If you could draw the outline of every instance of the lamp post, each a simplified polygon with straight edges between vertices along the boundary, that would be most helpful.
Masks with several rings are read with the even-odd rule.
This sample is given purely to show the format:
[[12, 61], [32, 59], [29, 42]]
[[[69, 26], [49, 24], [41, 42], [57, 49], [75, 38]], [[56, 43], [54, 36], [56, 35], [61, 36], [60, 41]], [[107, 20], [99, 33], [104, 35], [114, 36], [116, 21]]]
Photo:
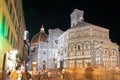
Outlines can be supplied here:
[[[27, 50], [27, 52], [25, 58], [25, 68], [27, 68], [27, 66], [26, 66], [28, 62], [29, 58], [28, 60], [29, 56], [29, 51], [30, 45], [28, 37], [29, 33], [28, 31], [24, 31], [24, 44], [27, 46], [25, 46]], [[26, 60], [26, 58], [27, 58], [27, 59]]]

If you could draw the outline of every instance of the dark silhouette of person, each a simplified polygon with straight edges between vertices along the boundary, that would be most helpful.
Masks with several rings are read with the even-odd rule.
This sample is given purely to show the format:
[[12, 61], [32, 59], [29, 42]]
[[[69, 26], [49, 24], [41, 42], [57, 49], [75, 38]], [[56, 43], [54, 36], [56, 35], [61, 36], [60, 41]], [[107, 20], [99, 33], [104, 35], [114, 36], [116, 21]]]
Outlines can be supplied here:
[[85, 70], [85, 78], [89, 80], [93, 80], [94, 78], [93, 71], [95, 70], [92, 68], [90, 63], [87, 63], [87, 68]]
[[37, 80], [41, 80], [41, 73], [39, 72], [37, 76]]
[[31, 78], [31, 74], [29, 73], [27, 69], [25, 69], [25, 71], [22, 76], [22, 80], [29, 80]]

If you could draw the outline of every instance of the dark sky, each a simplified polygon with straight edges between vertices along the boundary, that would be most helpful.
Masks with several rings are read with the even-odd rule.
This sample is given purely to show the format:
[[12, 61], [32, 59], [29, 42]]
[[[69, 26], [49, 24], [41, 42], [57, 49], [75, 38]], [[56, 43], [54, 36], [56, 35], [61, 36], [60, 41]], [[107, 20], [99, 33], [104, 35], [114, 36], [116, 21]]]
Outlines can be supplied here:
[[70, 15], [73, 11], [73, 10], [77, 8], [77, 9], [85, 11], [84, 12], [84, 21], [103, 27], [104, 27], [110, 30], [110, 38], [112, 42], [116, 42], [116, 43], [120, 44], [120, 30], [118, 29], [120, 26], [119, 27], [120, 21], [120, 5], [118, 1], [116, 0], [54, 0], [56, 1], [50, 0], [23, 0], [23, 8], [25, 20], [26, 25], [28, 32], [29, 30], [30, 35], [30, 39], [37, 33], [38, 33], [40, 29], [42, 24], [43, 24], [46, 32], [47, 34], [48, 29], [60, 28], [60, 29], [64, 31], [70, 28]]

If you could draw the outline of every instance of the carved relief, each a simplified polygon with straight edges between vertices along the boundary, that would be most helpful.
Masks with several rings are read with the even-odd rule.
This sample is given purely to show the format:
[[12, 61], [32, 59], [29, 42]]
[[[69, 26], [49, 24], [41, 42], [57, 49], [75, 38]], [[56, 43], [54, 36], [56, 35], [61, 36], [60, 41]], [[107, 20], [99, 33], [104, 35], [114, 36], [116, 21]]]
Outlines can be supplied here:
[[93, 29], [92, 31], [92, 35], [96, 37], [107, 39], [109, 39], [109, 36], [108, 32], [104, 31], [105, 30], [101, 31], [103, 30]]
[[79, 30], [79, 32], [77, 32], [79, 38], [82, 38], [83, 37], [82, 30]]
[[83, 29], [83, 37], [87, 37], [90, 36], [90, 30], [89, 29], [85, 29], [84, 31]]
[[85, 30], [80, 30], [72, 32], [69, 33], [69, 39], [79, 38], [86, 37], [90, 36], [90, 29], [83, 29]]

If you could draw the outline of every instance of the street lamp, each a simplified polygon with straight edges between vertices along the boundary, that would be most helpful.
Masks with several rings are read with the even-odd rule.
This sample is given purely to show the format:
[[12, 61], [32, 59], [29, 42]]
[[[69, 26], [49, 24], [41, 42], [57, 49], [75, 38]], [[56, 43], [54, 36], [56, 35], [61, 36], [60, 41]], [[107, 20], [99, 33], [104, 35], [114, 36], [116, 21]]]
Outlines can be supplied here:
[[24, 41], [24, 42], [26, 46], [27, 51], [27, 55], [24, 57], [28, 59], [26, 60], [25, 61], [25, 67], [26, 69], [26, 65], [28, 61], [29, 51], [30, 45], [28, 37], [29, 33], [28, 31], [24, 31], [24, 39], [23, 37]]

